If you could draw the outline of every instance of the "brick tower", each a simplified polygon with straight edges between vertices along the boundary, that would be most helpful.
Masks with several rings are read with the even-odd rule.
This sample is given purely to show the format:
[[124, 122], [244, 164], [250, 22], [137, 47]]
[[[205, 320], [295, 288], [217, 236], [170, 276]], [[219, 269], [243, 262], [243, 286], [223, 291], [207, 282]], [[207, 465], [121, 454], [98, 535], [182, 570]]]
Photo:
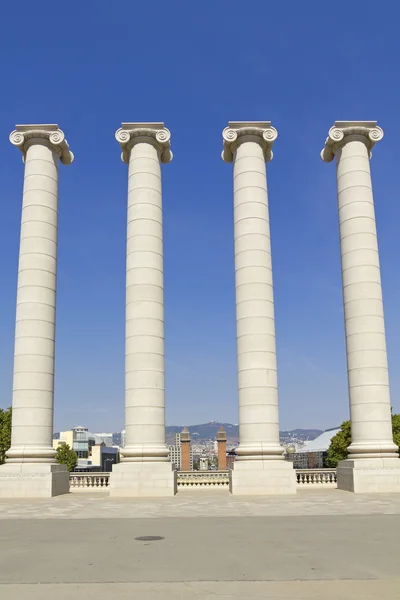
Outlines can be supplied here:
[[180, 435], [181, 449], [181, 471], [191, 471], [190, 458], [190, 434], [187, 428], [188, 427], [184, 427]]
[[226, 447], [227, 439], [227, 435], [222, 425], [221, 425], [219, 430], [216, 435], [216, 439], [218, 443], [218, 470], [222, 471], [227, 469]]

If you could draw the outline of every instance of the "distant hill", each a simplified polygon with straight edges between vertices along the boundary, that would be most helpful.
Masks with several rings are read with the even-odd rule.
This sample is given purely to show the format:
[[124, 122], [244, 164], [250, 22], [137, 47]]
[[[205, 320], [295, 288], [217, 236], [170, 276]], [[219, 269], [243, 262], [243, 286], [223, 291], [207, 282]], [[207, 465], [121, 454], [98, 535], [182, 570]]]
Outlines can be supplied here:
[[[234, 445], [239, 443], [239, 429], [238, 425], [227, 423], [223, 423], [213, 421], [203, 424], [187, 426], [191, 436], [191, 441], [195, 443], [198, 442], [203, 443], [207, 441], [216, 439], [216, 434], [222, 424], [227, 434], [227, 440], [229, 444]], [[289, 443], [297, 441], [302, 441], [304, 442], [313, 440], [324, 432], [318, 429], [293, 429], [295, 430], [280, 431], [280, 439], [282, 443]], [[182, 432], [183, 425], [166, 426], [166, 438], [168, 444], [175, 444], [175, 434]], [[116, 446], [121, 444], [121, 433], [113, 433], [113, 442]], [[55, 432], [52, 439], [59, 439], [60, 434]]]
[[314, 439], [323, 433], [323, 430], [315, 429], [293, 429], [295, 430], [284, 431], [280, 431], [280, 438], [286, 437], [290, 437], [297, 436], [301, 439], [305, 441], [309, 441]]
[[[194, 442], [215, 439], [216, 434], [220, 427], [222, 425], [227, 433], [227, 437], [235, 439], [238, 438], [238, 426], [227, 423], [223, 423], [211, 421], [211, 422], [203, 424], [186, 426], [191, 434], [191, 440]], [[167, 440], [173, 440], [176, 433], [180, 433], [184, 426], [166, 426], [166, 434]]]
[[[222, 424], [227, 434], [228, 441], [233, 444], [239, 441], [239, 426], [228, 423], [223, 423], [212, 421], [204, 424], [186, 426], [190, 432], [192, 442], [202, 442], [215, 439], [217, 432]], [[312, 440], [319, 436], [324, 431], [316, 429], [296, 429], [289, 431], [281, 431], [280, 434], [281, 441], [287, 441], [295, 438], [299, 440], [306, 441]], [[169, 443], [173, 443], [175, 438], [175, 434], [182, 432], [183, 426], [166, 426], [166, 438]]]

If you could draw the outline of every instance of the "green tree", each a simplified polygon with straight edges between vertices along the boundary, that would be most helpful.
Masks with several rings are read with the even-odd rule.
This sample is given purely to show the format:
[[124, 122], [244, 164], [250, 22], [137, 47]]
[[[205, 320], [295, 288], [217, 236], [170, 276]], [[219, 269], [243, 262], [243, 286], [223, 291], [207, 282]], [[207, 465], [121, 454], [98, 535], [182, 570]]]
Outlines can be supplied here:
[[335, 468], [340, 460], [347, 458], [348, 453], [347, 449], [351, 442], [351, 424], [350, 420], [342, 422], [340, 429], [336, 435], [332, 437], [330, 445], [328, 451], [328, 455], [326, 460], [326, 464], [328, 467]]
[[75, 451], [67, 444], [63, 444], [57, 447], [56, 454], [56, 459], [58, 463], [67, 465], [68, 470], [69, 472], [73, 471], [76, 466], [78, 461], [78, 457]]
[[[342, 423], [339, 431], [331, 440], [326, 461], [326, 465], [331, 468], [336, 468], [339, 461], [347, 458], [348, 454], [348, 447], [351, 442], [351, 421], [346, 421]], [[399, 446], [400, 444], [400, 414], [392, 414], [392, 426], [394, 443]]]
[[400, 447], [400, 414], [392, 414], [392, 421], [393, 439], [395, 444]]
[[6, 453], [11, 445], [11, 429], [12, 411], [11, 407], [7, 409], [0, 409], [0, 464], [4, 464], [6, 457]]

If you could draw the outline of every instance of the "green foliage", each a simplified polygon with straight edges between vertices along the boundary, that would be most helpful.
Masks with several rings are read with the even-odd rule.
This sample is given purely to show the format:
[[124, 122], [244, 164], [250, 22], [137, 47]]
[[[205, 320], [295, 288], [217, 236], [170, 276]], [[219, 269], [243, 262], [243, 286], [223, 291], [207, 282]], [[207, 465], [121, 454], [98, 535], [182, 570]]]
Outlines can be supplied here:
[[3, 464], [5, 461], [5, 455], [7, 451], [11, 445], [11, 427], [12, 411], [11, 407], [7, 409], [0, 409], [0, 464]]
[[67, 444], [63, 444], [57, 447], [56, 454], [56, 459], [58, 463], [67, 465], [68, 470], [69, 472], [73, 471], [76, 466], [78, 461], [78, 457], [75, 451]]
[[327, 467], [335, 468], [340, 460], [347, 458], [348, 453], [347, 449], [351, 442], [351, 425], [350, 421], [346, 421], [342, 423], [339, 431], [331, 440], [330, 446], [328, 450], [328, 456], [326, 462]]
[[[342, 424], [338, 433], [332, 438], [327, 457], [326, 462], [327, 467], [336, 468], [339, 461], [347, 458], [348, 454], [347, 449], [351, 442], [351, 421], [344, 421]], [[394, 443], [398, 446], [400, 446], [400, 414], [392, 414], [392, 426]]]
[[11, 431], [12, 411], [11, 407], [7, 409], [0, 409], [0, 464], [4, 464], [5, 460], [6, 451], [7, 452], [11, 445]]
[[392, 421], [393, 439], [395, 444], [400, 447], [400, 414], [392, 414]]

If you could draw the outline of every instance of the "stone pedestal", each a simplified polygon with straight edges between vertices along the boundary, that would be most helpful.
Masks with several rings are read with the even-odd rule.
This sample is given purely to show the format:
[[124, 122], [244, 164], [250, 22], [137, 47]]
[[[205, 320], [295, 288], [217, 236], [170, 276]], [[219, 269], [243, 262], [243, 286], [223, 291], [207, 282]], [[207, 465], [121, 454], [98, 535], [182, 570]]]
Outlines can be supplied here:
[[370, 160], [372, 147], [383, 138], [383, 132], [375, 122], [345, 122], [338, 122], [331, 128], [321, 155], [323, 160], [329, 162], [336, 158], [339, 221], [348, 380], [352, 440], [349, 450], [348, 460], [341, 462], [338, 469], [338, 488], [358, 493], [369, 492], [400, 492], [400, 463], [397, 446], [393, 442], [388, 369], [378, 246], [370, 169]]
[[268, 122], [230, 122], [223, 132], [224, 147], [222, 158], [227, 162], [233, 162], [234, 172], [234, 228], [237, 348], [240, 445], [236, 450], [237, 457], [232, 474], [231, 490], [232, 494], [251, 494], [296, 493], [295, 476], [292, 464], [285, 464], [279, 436], [278, 394], [273, 286], [266, 167], [266, 163], [272, 159], [272, 146], [277, 136], [277, 130]]
[[116, 138], [122, 148], [122, 161], [129, 165], [128, 180], [126, 287], [125, 428], [125, 446], [121, 451], [121, 464], [115, 466], [111, 475], [110, 492], [113, 496], [171, 495], [176, 492], [175, 475], [168, 457], [169, 453], [165, 440], [165, 403], [163, 249], [161, 163], [168, 164], [172, 158], [170, 147], [170, 133], [163, 123], [124, 123], [116, 133]]
[[147, 462], [122, 462], [114, 466], [111, 477], [110, 496], [115, 497], [161, 497], [174, 496], [177, 492], [177, 474], [170, 462], [161, 462], [157, 463]]
[[233, 468], [230, 473], [230, 492], [234, 495], [246, 495], [250, 496], [259, 495], [278, 495], [295, 494], [297, 490], [295, 475], [292, 463], [284, 460], [239, 461], [234, 461]]
[[69, 493], [69, 474], [66, 465], [54, 464], [26, 463], [6, 463], [0, 467], [0, 498], [49, 498], [55, 496]]
[[25, 164], [20, 243], [16, 317], [12, 408], [12, 430], [11, 447], [7, 453], [7, 464], [0, 467], [0, 495], [36, 497], [45, 497], [69, 492], [69, 477], [66, 469], [56, 464], [56, 453], [52, 445], [53, 429], [55, 339], [58, 229], [58, 163], [69, 165], [73, 159], [63, 132], [55, 125], [40, 125], [17, 125], [10, 137], [10, 142], [21, 150]]
[[340, 461], [337, 470], [338, 489], [356, 493], [385, 493], [400, 492], [400, 462], [398, 458], [388, 458], [384, 459], [349, 459]]

